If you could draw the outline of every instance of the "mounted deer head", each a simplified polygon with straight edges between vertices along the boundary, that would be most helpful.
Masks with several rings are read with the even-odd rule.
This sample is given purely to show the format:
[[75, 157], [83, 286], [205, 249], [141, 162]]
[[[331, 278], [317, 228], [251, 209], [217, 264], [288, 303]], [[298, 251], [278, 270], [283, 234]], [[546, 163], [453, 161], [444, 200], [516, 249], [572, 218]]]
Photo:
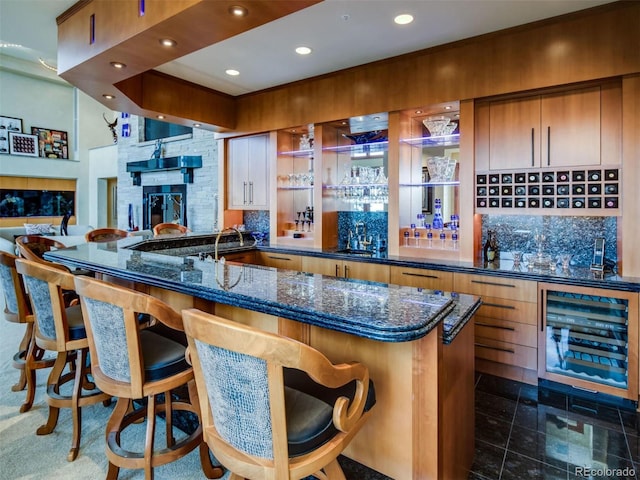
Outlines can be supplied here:
[[118, 121], [117, 115], [113, 122], [109, 122], [106, 118], [105, 114], [103, 112], [103, 117], [106, 123], [112, 134], [113, 138], [113, 143], [117, 143], [118, 141], [118, 137], [117, 133], [116, 128]]

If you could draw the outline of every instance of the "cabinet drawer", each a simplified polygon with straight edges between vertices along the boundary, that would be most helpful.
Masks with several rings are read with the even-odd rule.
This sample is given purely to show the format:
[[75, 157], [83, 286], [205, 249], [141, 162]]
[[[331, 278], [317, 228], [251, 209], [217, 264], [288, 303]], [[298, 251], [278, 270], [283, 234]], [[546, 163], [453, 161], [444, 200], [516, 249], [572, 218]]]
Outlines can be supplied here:
[[481, 316], [494, 319], [508, 320], [521, 323], [538, 326], [537, 307], [537, 303], [533, 303], [493, 297], [484, 296], [482, 299], [482, 304], [478, 311], [477, 316]]
[[250, 252], [245, 252], [226, 254], [220, 254], [220, 256], [225, 258], [227, 262], [228, 261], [239, 263], [254, 264], [255, 260], [256, 251], [248, 251]]
[[260, 264], [265, 266], [300, 271], [301, 267], [301, 257], [296, 255], [291, 255], [267, 252], [260, 252], [259, 254]]
[[453, 287], [453, 273], [426, 269], [398, 267], [394, 265], [391, 269], [390, 282], [394, 284], [429, 289], [435, 289], [447, 291], [451, 291]]
[[492, 361], [521, 367], [529, 369], [537, 369], [537, 350], [536, 348], [505, 342], [483, 337], [476, 337], [475, 342], [475, 357]]
[[537, 348], [537, 330], [536, 326], [506, 320], [502, 320], [480, 316], [475, 316], [475, 334], [476, 338], [485, 338]]
[[486, 297], [493, 297], [516, 300], [534, 303], [537, 303], [537, 283], [531, 281], [483, 275], [464, 274], [456, 273], [454, 276], [454, 291]]

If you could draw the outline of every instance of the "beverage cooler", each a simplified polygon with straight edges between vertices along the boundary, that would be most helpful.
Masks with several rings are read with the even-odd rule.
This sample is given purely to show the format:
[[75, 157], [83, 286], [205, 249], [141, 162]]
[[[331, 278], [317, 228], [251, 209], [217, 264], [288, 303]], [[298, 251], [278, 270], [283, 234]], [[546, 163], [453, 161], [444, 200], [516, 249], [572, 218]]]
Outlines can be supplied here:
[[638, 398], [638, 293], [546, 283], [539, 283], [539, 297], [542, 308], [542, 316], [539, 334], [538, 363], [538, 376], [542, 379], [560, 383], [591, 393], [603, 393], [637, 402]]

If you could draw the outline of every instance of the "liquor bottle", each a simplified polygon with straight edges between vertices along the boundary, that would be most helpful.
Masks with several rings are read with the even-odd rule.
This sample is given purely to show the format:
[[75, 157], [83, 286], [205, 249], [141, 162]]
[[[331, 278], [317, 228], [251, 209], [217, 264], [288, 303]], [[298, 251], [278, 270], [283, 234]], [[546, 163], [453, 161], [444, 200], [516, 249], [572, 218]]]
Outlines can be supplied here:
[[487, 238], [484, 245], [484, 257], [485, 261], [489, 262], [493, 262], [495, 258], [495, 252], [492, 246], [491, 238], [492, 238], [493, 231], [489, 229], [488, 233]]
[[443, 228], [444, 224], [442, 214], [442, 208], [440, 199], [436, 198], [434, 201], [434, 216], [432, 222], [432, 226], [434, 230], [439, 230]]

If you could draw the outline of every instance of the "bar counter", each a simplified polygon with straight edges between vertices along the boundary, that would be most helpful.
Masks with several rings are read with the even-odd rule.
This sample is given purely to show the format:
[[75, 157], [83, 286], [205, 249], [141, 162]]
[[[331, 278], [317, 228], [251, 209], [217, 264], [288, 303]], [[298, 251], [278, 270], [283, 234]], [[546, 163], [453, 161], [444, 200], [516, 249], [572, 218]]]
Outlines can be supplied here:
[[128, 248], [133, 241], [126, 239], [115, 243], [90, 243], [46, 253], [46, 258], [72, 267], [94, 271], [107, 280], [128, 285], [156, 296], [179, 310], [194, 307], [220, 316], [292, 337], [322, 351], [332, 362], [359, 361], [368, 366], [376, 386], [377, 402], [372, 417], [345, 452], [347, 456], [394, 479], [437, 479], [466, 478], [474, 454], [474, 372], [473, 325], [467, 324], [481, 303], [478, 297], [298, 272], [253, 265], [215, 262], [182, 252], [181, 257]]

